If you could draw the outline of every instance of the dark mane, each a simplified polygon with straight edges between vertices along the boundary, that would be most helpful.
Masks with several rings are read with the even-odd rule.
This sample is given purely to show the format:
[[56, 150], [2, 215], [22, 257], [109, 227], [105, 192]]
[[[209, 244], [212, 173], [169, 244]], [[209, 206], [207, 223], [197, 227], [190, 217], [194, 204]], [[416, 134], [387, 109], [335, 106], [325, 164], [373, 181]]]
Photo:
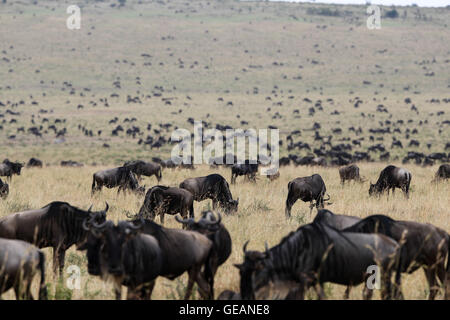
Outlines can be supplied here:
[[393, 224], [397, 221], [387, 216], [383, 215], [373, 215], [368, 217], [367, 217], [359, 222], [343, 230], [343, 232], [347, 232], [370, 233], [376, 233], [374, 232], [382, 233], [392, 238], [392, 229]]

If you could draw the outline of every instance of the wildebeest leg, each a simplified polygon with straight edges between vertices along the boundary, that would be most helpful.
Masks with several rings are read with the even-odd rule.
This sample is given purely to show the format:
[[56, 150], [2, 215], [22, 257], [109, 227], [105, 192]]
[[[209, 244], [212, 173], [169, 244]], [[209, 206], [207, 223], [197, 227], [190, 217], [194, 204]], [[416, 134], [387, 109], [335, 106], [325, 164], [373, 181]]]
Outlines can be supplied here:
[[188, 284], [186, 290], [185, 297], [184, 295], [184, 300], [187, 300], [191, 296], [192, 290], [193, 285], [195, 281], [195, 274], [197, 270], [195, 270], [195, 266], [188, 271]]
[[65, 256], [65, 249], [60, 246], [56, 247], [53, 247], [53, 271], [56, 276], [59, 268], [59, 277], [62, 277], [63, 270], [64, 266]]
[[217, 206], [217, 200], [216, 199], [212, 199], [212, 206], [213, 210], [216, 210]]
[[153, 281], [146, 285], [145, 286], [145, 299], [147, 300], [151, 300], [152, 291], [153, 291], [156, 281], [157, 280], [153, 280]]
[[426, 269], [424, 267], [424, 270], [427, 280], [429, 287], [429, 291], [430, 291], [428, 300], [434, 300], [435, 297], [438, 291], [438, 288], [436, 278], [437, 276], [436, 271], [436, 267], [433, 266], [433, 267]]
[[363, 299], [366, 300], [370, 300], [372, 298], [373, 294], [373, 289], [369, 289], [366, 284], [363, 289]]
[[351, 290], [351, 286], [347, 286], [347, 287], [344, 294], [344, 299], [347, 300], [349, 299], [350, 292]]
[[[121, 285], [117, 283], [114, 283], [114, 287], [115, 299], [117, 300], [121, 300]], [[127, 293], [128, 295], [128, 292]]]
[[318, 299], [321, 300], [325, 300], [326, 298], [322, 284], [318, 283], [314, 286], [314, 288], [318, 296]]
[[291, 209], [294, 204], [297, 200], [297, 198], [289, 197], [289, 194], [288, 197], [286, 201], [286, 205], [285, 214], [286, 218], [290, 218], [291, 216]]
[[213, 293], [213, 289], [210, 286], [208, 282], [199, 268], [196, 274], [196, 281], [198, 285], [199, 292], [202, 298], [211, 300], [214, 299]]
[[236, 177], [234, 173], [232, 173], [231, 178], [231, 184], [234, 184], [235, 182]]
[[164, 223], [164, 211], [161, 211], [160, 214], [160, 220], [162, 226]]

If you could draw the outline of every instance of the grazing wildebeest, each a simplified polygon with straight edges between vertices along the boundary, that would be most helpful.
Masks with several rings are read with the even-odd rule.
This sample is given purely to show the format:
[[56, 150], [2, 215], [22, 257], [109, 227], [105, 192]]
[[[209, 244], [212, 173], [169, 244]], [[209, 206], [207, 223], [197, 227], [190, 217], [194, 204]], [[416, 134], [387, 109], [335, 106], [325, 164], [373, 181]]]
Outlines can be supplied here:
[[40, 279], [39, 292], [38, 296], [40, 300], [47, 300], [47, 289], [45, 283], [45, 257], [44, 253], [29, 243], [21, 240], [4, 239], [0, 237], [0, 295], [12, 288], [14, 288], [16, 299], [33, 299], [31, 292], [31, 285], [35, 274], [39, 271], [41, 276]]
[[313, 174], [312, 176], [296, 178], [288, 183], [288, 197], [287, 195], [285, 214], [288, 219], [291, 215], [291, 209], [294, 203], [299, 199], [305, 202], [310, 202], [310, 214], [314, 206], [312, 201], [316, 201], [315, 205], [317, 209], [324, 208], [324, 201], [328, 201], [330, 198], [329, 196], [328, 199], [323, 199], [326, 192], [326, 187], [324, 182], [321, 176], [317, 174]]
[[[437, 284], [437, 277], [444, 286], [446, 300], [450, 294], [450, 271], [449, 267], [450, 257], [450, 237], [447, 232], [430, 224], [426, 224], [409, 221], [398, 221], [383, 215], [372, 215], [349, 227], [343, 230], [343, 232], [375, 233], [385, 235], [397, 241], [400, 245], [400, 271], [406, 273], [411, 273], [421, 267], [423, 267], [429, 286], [430, 292], [429, 299], [433, 300], [438, 291]], [[396, 279], [398, 293], [401, 297], [400, 282], [400, 273]], [[445, 265], [445, 258], [447, 254], [447, 271]]]
[[133, 173], [136, 174], [138, 180], [140, 180], [141, 176], [142, 175], [150, 177], [154, 174], [158, 182], [162, 179], [162, 174], [161, 165], [154, 163], [146, 162], [138, 160], [135, 161], [133, 161], [127, 162], [122, 166], [130, 168]]
[[[95, 223], [86, 224], [91, 233], [86, 244], [83, 249], [87, 249], [88, 267], [88, 272], [93, 275], [99, 275], [105, 278], [114, 276], [116, 299], [120, 299], [120, 285], [125, 285], [140, 298], [150, 299], [156, 277], [161, 276], [173, 280], [187, 271], [189, 276], [188, 284], [184, 299], [189, 299], [194, 283], [198, 284], [201, 295], [205, 298], [210, 298], [210, 290], [201, 270], [206, 263], [213, 245], [207, 237], [197, 232], [185, 230], [165, 228], [149, 220], [142, 219], [131, 221], [120, 221], [116, 227], [110, 220], [100, 224]], [[148, 237], [152, 238], [156, 241], [151, 241]], [[129, 292], [128, 298], [132, 297]]]
[[193, 194], [195, 201], [202, 201], [206, 199], [212, 199], [212, 204], [213, 210], [217, 208], [218, 205], [225, 210], [226, 213], [236, 212], [238, 207], [239, 199], [233, 200], [229, 185], [225, 178], [219, 174], [213, 174], [206, 176], [193, 178], [189, 178], [180, 183], [179, 187], [187, 190]]
[[271, 181], [273, 181], [279, 178], [280, 177], [280, 173], [279, 169], [275, 172], [272, 171], [274, 170], [268, 170], [266, 173], [267, 178]]
[[162, 225], [164, 222], [164, 214], [176, 215], [179, 212], [183, 218], [187, 218], [188, 214], [192, 219], [194, 216], [193, 195], [187, 190], [180, 188], [157, 185], [148, 190], [145, 196], [144, 202], [140, 209], [139, 214], [138, 212], [139, 217], [148, 218], [153, 221], [158, 214]]
[[256, 174], [258, 170], [258, 163], [250, 163], [250, 161], [245, 159], [245, 163], [241, 164], [234, 164], [231, 168], [231, 182], [233, 185], [236, 181], [237, 176], [246, 176], [244, 177], [250, 181], [255, 182], [256, 182]]
[[450, 178], [450, 164], [442, 164], [438, 169], [435, 175], [434, 182], [438, 182], [442, 180], [446, 180]]
[[219, 267], [227, 260], [231, 253], [232, 247], [232, 240], [228, 231], [222, 223], [220, 213], [218, 215], [218, 219], [216, 219], [211, 211], [204, 211], [200, 220], [197, 223], [193, 218], [187, 219], [179, 219], [177, 215], [175, 219], [179, 222], [187, 226], [187, 229], [198, 232], [207, 236], [212, 241], [213, 245], [210, 256], [209, 255], [207, 266], [205, 269], [205, 277], [209, 284], [212, 293], [212, 297], [214, 297], [214, 277]]
[[19, 175], [21, 174], [21, 170], [23, 166], [23, 164], [18, 162], [11, 162], [7, 159], [5, 159], [2, 164], [1, 162], [0, 165], [0, 176], [6, 176], [8, 181], [11, 181], [12, 177], [13, 174]]
[[40, 248], [49, 247], [53, 247], [53, 267], [55, 275], [59, 265], [59, 271], [61, 276], [64, 267], [65, 253], [73, 244], [80, 246], [86, 239], [87, 233], [82, 227], [83, 220], [88, 218], [102, 223], [106, 218], [106, 213], [110, 207], [106, 203], [106, 209], [98, 212], [91, 212], [91, 208], [87, 211], [82, 210], [71, 205], [65, 202], [52, 202], [40, 209], [25, 211], [12, 214], [4, 217], [0, 219], [0, 237], [10, 239], [17, 239], [26, 241], [35, 245]]
[[[266, 298], [273, 288], [278, 291], [278, 297], [302, 299], [306, 290], [314, 285], [320, 299], [325, 298], [322, 285], [327, 282], [350, 286], [357, 285], [369, 279], [368, 268], [372, 266], [378, 266], [379, 268], [382, 290], [381, 294], [383, 299], [391, 299], [391, 276], [398, 266], [398, 253], [399, 245], [393, 240], [383, 235], [375, 234], [345, 233], [324, 224], [313, 223], [302, 226], [282, 239], [279, 244], [264, 252], [252, 251], [246, 251], [246, 245], [244, 245], [244, 263], [235, 265], [240, 271], [240, 290], [243, 299], [251, 299]], [[369, 300], [374, 291], [365, 286], [364, 293], [364, 298]]]
[[406, 197], [409, 198], [409, 192], [410, 184], [412, 177], [411, 173], [406, 169], [397, 167], [390, 165], [381, 171], [380, 175], [376, 184], [370, 184], [369, 195], [379, 195], [383, 193], [387, 190], [388, 196], [391, 188], [394, 195], [395, 188], [400, 188], [404, 192]]
[[360, 182], [364, 182], [364, 180], [360, 177], [359, 168], [356, 164], [351, 164], [351, 165], [344, 167], [343, 167], [339, 169], [339, 173], [342, 185], [344, 184], [346, 180], [354, 180]]
[[9, 193], [9, 185], [5, 182], [3, 182], [0, 178], [0, 198], [5, 199], [6, 199]]
[[85, 166], [83, 164], [76, 161], [70, 160], [64, 160], [60, 162], [60, 165], [64, 167], [81, 167]]
[[32, 158], [28, 161], [27, 166], [28, 168], [33, 167], [42, 168], [43, 166], [43, 164], [41, 160], [34, 158]]
[[122, 189], [124, 191], [129, 189], [134, 192], [138, 194], [144, 194], [145, 190], [145, 186], [139, 186], [138, 182], [133, 172], [127, 167], [116, 167], [118, 168], [109, 169], [96, 172], [93, 175], [92, 189], [91, 193], [92, 195], [96, 192], [101, 190], [103, 186], [110, 188], [118, 187], [118, 195]]

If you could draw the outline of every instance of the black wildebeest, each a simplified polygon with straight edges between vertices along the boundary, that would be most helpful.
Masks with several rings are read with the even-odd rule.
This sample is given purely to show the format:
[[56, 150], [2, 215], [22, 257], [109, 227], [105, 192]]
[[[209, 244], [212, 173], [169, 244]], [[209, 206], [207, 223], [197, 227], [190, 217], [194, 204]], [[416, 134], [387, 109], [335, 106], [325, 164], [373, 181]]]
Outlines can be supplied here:
[[342, 230], [353, 225], [361, 220], [361, 218], [353, 216], [346, 215], [336, 214], [326, 209], [320, 209], [317, 214], [313, 221], [315, 223], [326, 224], [338, 230]]
[[231, 168], [231, 182], [233, 185], [236, 181], [237, 176], [243, 176], [250, 181], [255, 182], [256, 182], [256, 174], [258, 170], [258, 163], [252, 163], [248, 160], [245, 160], [245, 163], [239, 164], [234, 164]]
[[9, 185], [5, 182], [3, 182], [0, 178], [0, 198], [5, 199], [6, 199], [9, 193]]
[[329, 196], [328, 199], [323, 199], [326, 192], [326, 187], [324, 182], [321, 176], [317, 174], [313, 174], [312, 176], [296, 178], [288, 183], [288, 197], [287, 195], [285, 214], [287, 218], [291, 218], [291, 209], [294, 203], [299, 199], [305, 202], [310, 202], [310, 214], [314, 206], [312, 201], [316, 201], [315, 205], [317, 209], [324, 208], [324, 201], [327, 201], [331, 198]]
[[[447, 232], [430, 224], [426, 224], [409, 221], [398, 221], [383, 215], [372, 215], [349, 227], [343, 230], [343, 232], [377, 233], [385, 235], [397, 241], [400, 245], [400, 272], [411, 273], [423, 266], [430, 290], [429, 300], [433, 300], [438, 291], [437, 284], [437, 277], [444, 286], [446, 300], [450, 295], [450, 237]], [[400, 283], [400, 273], [396, 279], [398, 292], [401, 296]], [[447, 254], [447, 271], [445, 265], [445, 258]]]
[[135, 174], [136, 174], [138, 180], [140, 180], [141, 176], [142, 175], [150, 177], [154, 174], [158, 182], [162, 179], [162, 172], [161, 165], [159, 164], [149, 162], [145, 162], [140, 160], [135, 160], [137, 161], [133, 161], [125, 162], [124, 167], [128, 167]]
[[381, 172], [376, 184], [370, 184], [369, 195], [379, 195], [383, 193], [387, 190], [388, 196], [391, 188], [393, 195], [395, 188], [400, 188], [404, 192], [406, 197], [409, 198], [409, 192], [410, 184], [412, 177], [411, 173], [407, 169], [401, 168], [391, 165], [390, 165], [381, 171]]
[[[155, 280], [156, 276], [162, 276], [172, 280], [178, 277], [187, 271], [189, 276], [188, 284], [184, 299], [189, 299], [194, 283], [198, 284], [203, 297], [210, 297], [210, 290], [201, 270], [206, 263], [213, 245], [207, 237], [197, 232], [185, 230], [165, 228], [149, 220], [142, 219], [131, 221], [120, 221], [116, 227], [110, 220], [102, 224], [92, 223], [86, 224], [87, 229], [92, 231], [83, 250], [87, 248], [88, 270], [90, 274], [99, 275], [105, 278], [113, 275], [115, 282], [116, 299], [120, 298], [120, 285], [127, 285], [134, 292], [138, 291], [138, 298], [150, 299]], [[157, 240], [150, 243], [150, 239], [142, 241], [144, 236]]]
[[356, 164], [351, 164], [351, 165], [344, 167], [340, 168], [339, 171], [340, 178], [342, 186], [345, 182], [347, 180], [354, 180], [360, 182], [364, 182], [364, 181], [360, 175], [359, 168]]
[[43, 166], [43, 164], [41, 160], [34, 158], [32, 158], [28, 161], [27, 166], [29, 168], [33, 167], [42, 168]]
[[153, 221], [158, 214], [162, 225], [164, 222], [164, 214], [176, 215], [179, 212], [183, 218], [187, 218], [188, 214], [192, 219], [194, 216], [193, 195], [187, 190], [180, 188], [157, 185], [148, 190], [145, 196], [144, 202], [140, 209], [138, 214], [140, 217], [148, 218]]
[[2, 164], [1, 162], [0, 165], [0, 176], [6, 176], [8, 181], [11, 181], [12, 177], [13, 174], [19, 175], [21, 174], [21, 170], [23, 166], [23, 164], [18, 162], [11, 162], [7, 159], [5, 159]]
[[4, 239], [0, 238], [0, 295], [12, 288], [14, 288], [16, 299], [33, 299], [31, 292], [31, 285], [36, 272], [40, 271], [39, 300], [47, 300], [47, 289], [45, 283], [45, 257], [44, 253], [29, 243], [21, 240]]
[[438, 182], [442, 180], [446, 180], [450, 178], [450, 164], [442, 164], [438, 169], [435, 175], [434, 182]]
[[195, 201], [202, 201], [206, 199], [212, 199], [212, 206], [214, 210], [219, 206], [224, 209], [226, 213], [236, 212], [238, 208], [239, 198], [234, 201], [229, 186], [229, 185], [225, 178], [219, 174], [213, 174], [206, 176], [193, 178], [189, 178], [180, 183], [179, 187], [187, 190], [193, 194]]
[[[322, 283], [329, 282], [350, 286], [354, 286], [369, 280], [368, 267], [379, 266], [383, 299], [391, 299], [391, 276], [398, 266], [398, 244], [393, 240], [383, 235], [374, 234], [344, 233], [324, 224], [312, 223], [299, 228], [282, 239], [280, 243], [270, 249], [266, 248], [265, 252], [247, 251], [244, 244], [244, 263], [235, 265], [240, 271], [240, 283], [242, 299], [251, 299], [266, 298], [273, 295], [272, 289], [278, 292], [278, 297], [302, 299], [307, 288], [315, 285], [319, 298], [326, 298], [323, 292]], [[364, 298], [369, 299], [374, 292], [365, 285]]]
[[216, 219], [211, 211], [204, 211], [200, 220], [196, 222], [193, 218], [187, 219], [179, 219], [177, 215], [175, 219], [184, 225], [186, 225], [188, 230], [196, 231], [207, 236], [212, 241], [213, 245], [205, 270], [205, 277], [209, 284], [212, 297], [214, 297], [214, 277], [219, 267], [227, 260], [231, 253], [232, 247], [232, 240], [228, 231], [222, 223], [220, 213], [218, 215], [218, 219]]
[[140, 186], [134, 174], [129, 167], [118, 167], [117, 168], [109, 169], [96, 172], [93, 175], [92, 189], [91, 193], [92, 195], [96, 192], [101, 190], [103, 186], [110, 188], [118, 187], [118, 195], [122, 189], [124, 191], [129, 189], [134, 192], [138, 194], [144, 194], [145, 190], [145, 186]]
[[40, 209], [25, 211], [12, 214], [0, 219], [0, 237], [10, 239], [17, 239], [26, 241], [35, 245], [40, 248], [49, 247], [53, 247], [53, 269], [56, 274], [58, 267], [61, 276], [64, 267], [65, 251], [73, 245], [80, 246], [86, 239], [87, 233], [82, 227], [83, 220], [88, 218], [102, 223], [106, 218], [106, 213], [110, 207], [106, 203], [106, 209], [98, 212], [91, 212], [91, 208], [87, 211], [82, 210], [71, 205], [65, 202], [53, 202]]

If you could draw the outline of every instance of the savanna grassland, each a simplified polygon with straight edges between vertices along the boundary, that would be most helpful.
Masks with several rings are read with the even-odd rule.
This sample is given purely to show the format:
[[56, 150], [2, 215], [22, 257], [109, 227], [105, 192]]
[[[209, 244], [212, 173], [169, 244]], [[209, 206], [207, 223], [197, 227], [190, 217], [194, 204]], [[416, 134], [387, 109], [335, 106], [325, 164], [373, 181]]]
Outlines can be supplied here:
[[[281, 167], [280, 178], [272, 182], [261, 176], [256, 183], [244, 182], [243, 178], [239, 177], [236, 184], [230, 186], [234, 198], [239, 197], [239, 209], [237, 214], [232, 216], [223, 216], [223, 221], [232, 236], [233, 248], [231, 256], [219, 270], [216, 276], [215, 288], [216, 296], [225, 289], [239, 291], [239, 271], [232, 264], [242, 262], [243, 257], [242, 246], [249, 239], [249, 249], [264, 250], [265, 240], [270, 247], [277, 244], [283, 237], [303, 224], [311, 222], [317, 211], [309, 212], [309, 203], [297, 202], [292, 209], [292, 219], [286, 220], [284, 212], [288, 182], [296, 177], [320, 173], [326, 183], [333, 204], [327, 207], [335, 213], [349, 214], [362, 217], [374, 214], [387, 214], [395, 219], [416, 221], [433, 224], [445, 230], [450, 230], [450, 220], [448, 216], [450, 186], [448, 182], [437, 185], [429, 182], [437, 168], [431, 167], [408, 166], [413, 175], [411, 186], [411, 197], [407, 201], [398, 189], [393, 197], [370, 198], [368, 194], [368, 182], [376, 179], [384, 164], [361, 164], [361, 174], [370, 180], [362, 184], [353, 182], [341, 187], [337, 168], [291, 167]], [[109, 218], [115, 221], [127, 219], [127, 214], [137, 213], [143, 201], [143, 197], [138, 197], [133, 194], [116, 196], [116, 190], [105, 189], [91, 199], [89, 186], [92, 182], [92, 173], [102, 167], [67, 168], [49, 167], [42, 169], [24, 169], [22, 176], [13, 178], [12, 190], [7, 200], [0, 202], [0, 216], [32, 208], [39, 208], [56, 199], [67, 202], [86, 210], [92, 203], [94, 210], [104, 208], [106, 200], [111, 207], [108, 213]], [[81, 268], [81, 290], [69, 290], [64, 286], [56, 291], [58, 298], [87, 299], [114, 299], [112, 286], [103, 282], [99, 278], [88, 275], [86, 255], [72, 248], [66, 254], [66, 270], [71, 263]], [[211, 169], [207, 166], [200, 166], [195, 171], [174, 169], [164, 170], [162, 184], [176, 186], [186, 178], [218, 172], [228, 179], [231, 173], [229, 169]], [[162, 278], [157, 280], [153, 295], [155, 299], [177, 299], [183, 296], [188, 277], [184, 275], [177, 280], [172, 281]], [[403, 275], [403, 289], [406, 299], [426, 299], [428, 291], [424, 274], [420, 269], [411, 275]], [[325, 292], [330, 299], [342, 299], [345, 290], [344, 286], [327, 284]], [[50, 292], [54, 295], [56, 282], [52, 273], [51, 249], [42, 249], [46, 252], [48, 276], [47, 282], [52, 285]], [[202, 202], [195, 202], [196, 215], [211, 206], [210, 200]], [[173, 217], [166, 215], [165, 226], [176, 228], [180, 227]], [[351, 291], [351, 299], [361, 299], [362, 284]], [[143, 178], [142, 184], [151, 185], [156, 184], [156, 178]], [[4, 298], [13, 298], [13, 292], [4, 294]], [[38, 280], [36, 279], [33, 293], [37, 290]], [[315, 299], [316, 295], [311, 293], [309, 297]], [[377, 291], [373, 297], [380, 298]]]
[[[239, 290], [239, 274], [233, 264], [242, 262], [242, 245], [249, 239], [251, 249], [263, 250], [265, 241], [272, 247], [290, 232], [311, 221], [308, 204], [299, 201], [293, 206], [293, 219], [285, 220], [284, 211], [288, 181], [317, 172], [322, 175], [333, 203], [328, 208], [334, 212], [364, 217], [373, 214], [388, 214], [391, 218], [431, 223], [449, 232], [449, 183], [431, 184], [439, 163], [427, 167], [400, 163], [409, 150], [424, 153], [449, 152], [445, 148], [450, 139], [449, 121], [450, 55], [450, 9], [444, 8], [400, 7], [398, 19], [382, 17], [380, 30], [368, 30], [366, 6], [348, 6], [260, 2], [216, 1], [128, 1], [120, 8], [117, 1], [42, 1], [9, 1], [0, 4], [0, 157], [25, 162], [33, 156], [44, 161], [43, 169], [23, 169], [22, 175], [13, 177], [8, 198], [0, 201], [0, 217], [19, 211], [42, 207], [52, 201], [64, 201], [81, 208], [103, 208], [106, 200], [111, 207], [108, 214], [114, 221], [126, 219], [126, 213], [136, 213], [144, 199], [131, 194], [117, 197], [116, 190], [105, 190], [91, 199], [90, 190], [93, 172], [134, 159], [149, 160], [155, 156], [167, 159], [173, 146], [169, 142], [153, 149], [141, 142], [162, 137], [167, 141], [175, 127], [193, 130], [188, 118], [206, 122], [212, 129], [219, 125], [247, 129], [264, 129], [272, 126], [280, 129], [280, 156], [291, 154], [306, 156], [311, 151], [295, 149], [288, 151], [286, 138], [294, 129], [302, 132], [293, 138], [316, 147], [315, 132], [325, 137], [332, 135], [332, 145], [360, 140], [361, 146], [353, 145], [352, 152], [365, 151], [373, 144], [382, 143], [390, 154], [390, 163], [406, 167], [412, 172], [411, 197], [407, 201], [398, 190], [393, 197], [368, 198], [369, 184], [387, 164], [379, 161], [380, 152], [369, 152], [374, 162], [358, 163], [362, 173], [369, 181], [341, 186], [337, 168], [292, 166], [280, 168], [281, 178], [272, 182], [260, 176], [256, 184], [239, 180], [231, 187], [232, 197], [240, 199], [238, 214], [222, 218], [233, 239], [233, 250], [229, 259], [218, 271], [215, 284], [216, 297], [224, 289]], [[112, 286], [87, 273], [85, 255], [71, 248], [66, 257], [66, 266], [78, 265], [82, 270], [81, 290], [70, 290], [64, 285], [58, 287], [51, 271], [51, 249], [45, 249], [50, 293], [60, 299], [114, 299]], [[205, 165], [193, 171], [164, 169], [161, 184], [176, 186], [185, 178], [219, 172], [230, 182], [230, 169], [212, 169]], [[427, 287], [422, 270], [403, 276], [403, 290], [406, 299], [426, 299]], [[176, 281], [158, 279], [153, 295], [154, 299], [179, 299], [188, 280], [185, 275]], [[68, 30], [66, 7], [76, 3], [81, 9], [81, 30]], [[330, 299], [342, 299], [344, 286], [327, 284], [325, 292]], [[83, 168], [65, 168], [58, 166], [62, 159], [84, 162]], [[369, 130], [388, 127], [400, 129], [388, 134], [372, 134]], [[209, 201], [194, 204], [196, 215], [208, 207]], [[362, 289], [361, 285], [352, 291], [350, 298], [360, 300]], [[179, 224], [169, 215], [164, 226], [180, 228]], [[142, 180], [147, 188], [157, 184], [153, 177]], [[135, 137], [126, 134], [126, 129], [140, 127]], [[391, 148], [394, 138], [402, 142], [403, 148]], [[116, 135], [111, 133], [119, 124], [125, 129]], [[41, 137], [28, 132], [30, 127], [36, 127]], [[411, 139], [419, 141], [421, 145], [408, 147]], [[159, 125], [168, 123], [173, 125], [166, 130]], [[309, 132], [315, 122], [321, 127]], [[343, 129], [341, 135], [332, 131], [337, 128]], [[56, 137], [56, 132], [65, 129], [65, 133]], [[382, 14], [392, 9], [382, 6]], [[362, 129], [358, 135], [350, 127]], [[14, 298], [9, 291], [3, 298]]]

